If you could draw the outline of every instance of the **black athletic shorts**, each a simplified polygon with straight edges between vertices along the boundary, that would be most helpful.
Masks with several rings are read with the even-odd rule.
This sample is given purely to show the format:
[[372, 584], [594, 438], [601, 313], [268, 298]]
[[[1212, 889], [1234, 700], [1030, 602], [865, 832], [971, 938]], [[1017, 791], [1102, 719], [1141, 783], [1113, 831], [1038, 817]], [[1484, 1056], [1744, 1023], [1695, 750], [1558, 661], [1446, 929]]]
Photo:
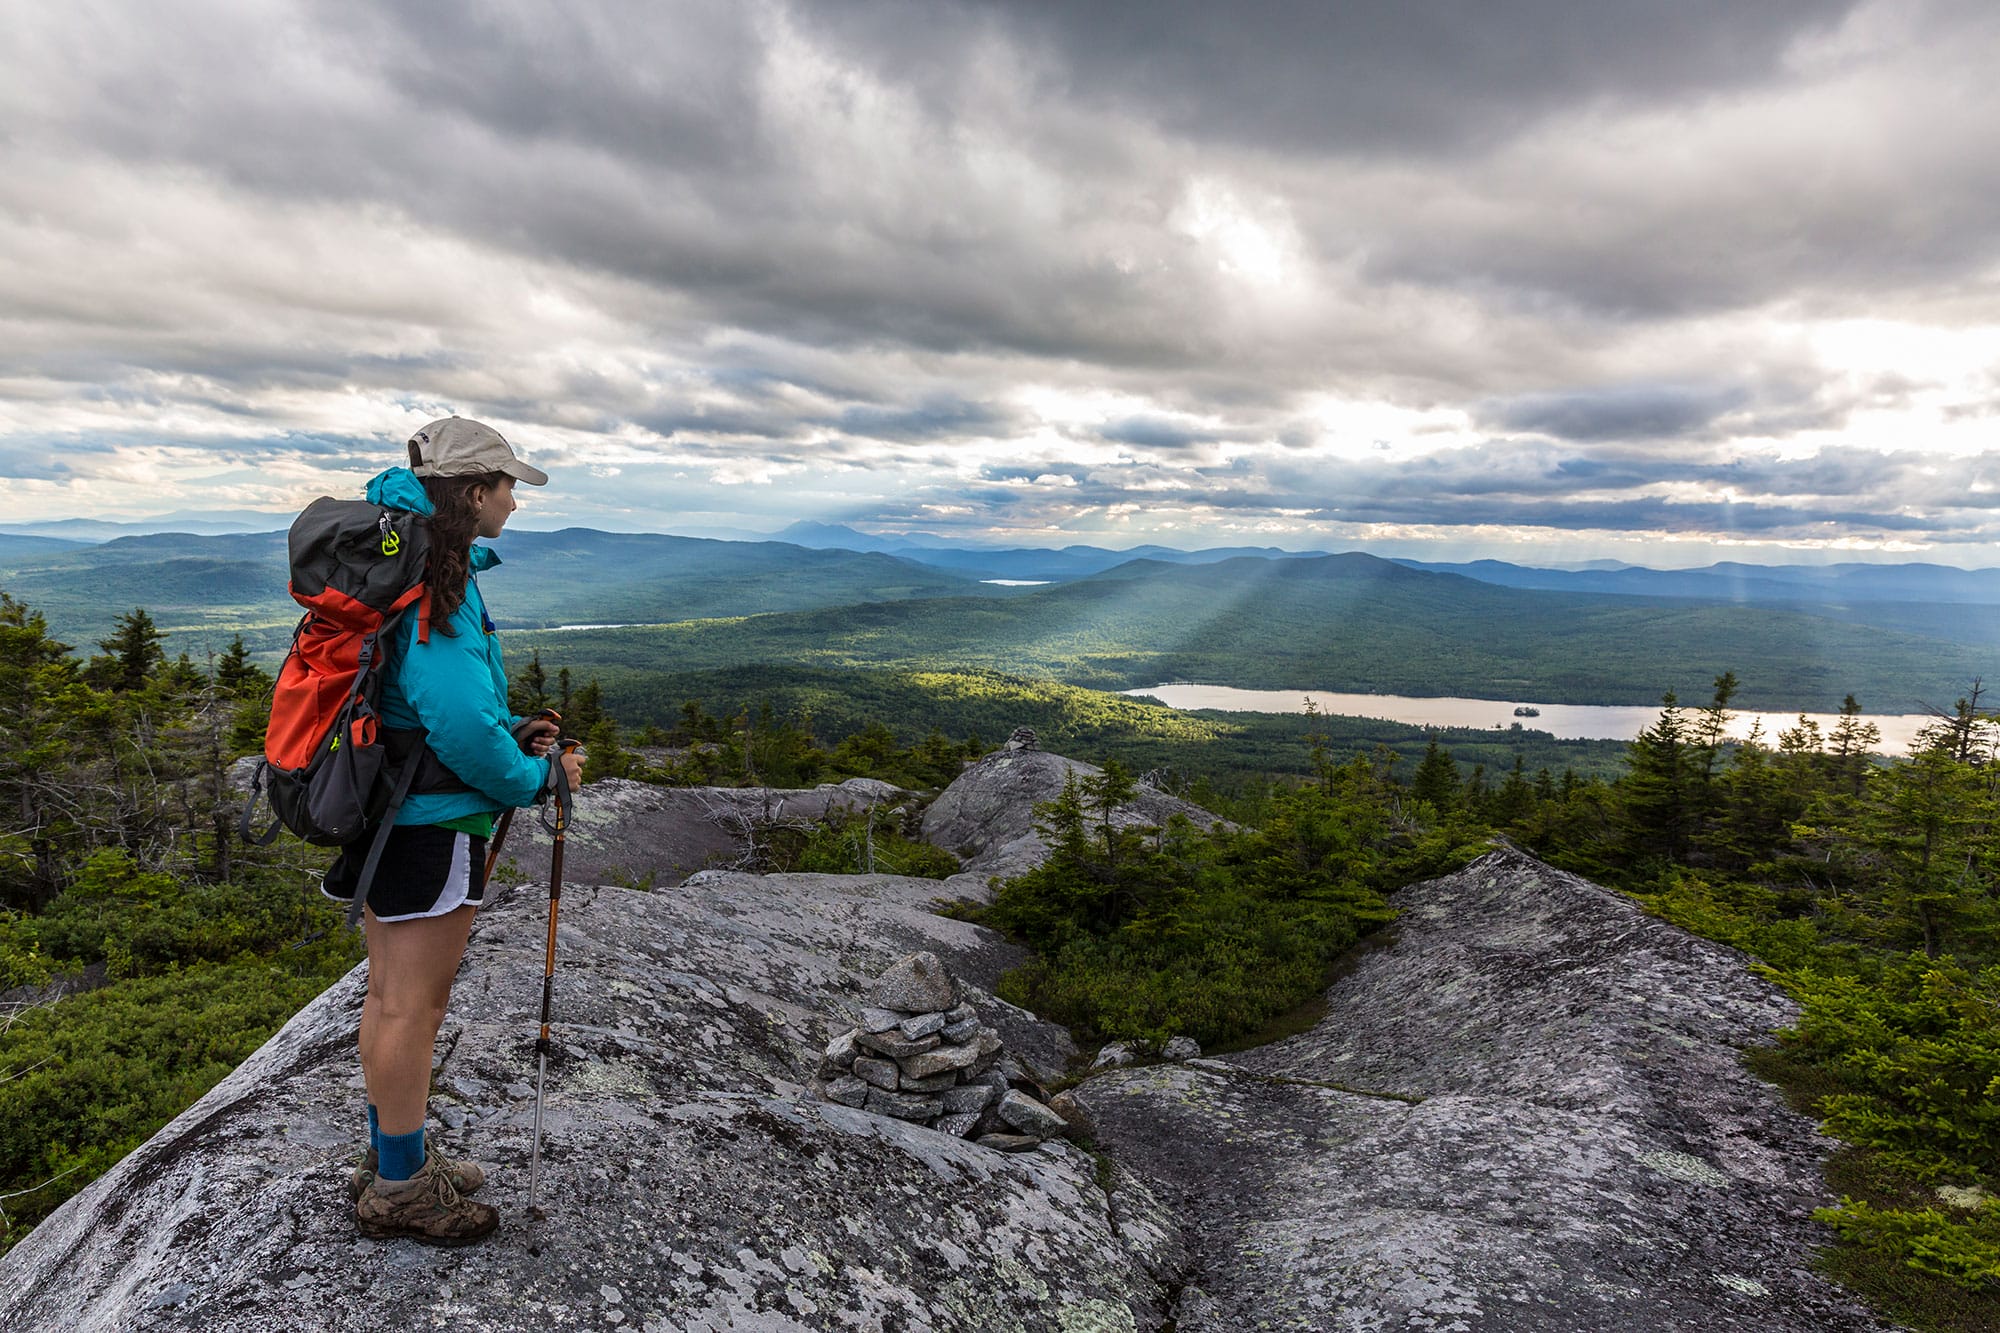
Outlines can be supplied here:
[[[391, 830], [366, 901], [378, 920], [389, 922], [442, 916], [467, 904], [478, 906], [483, 898], [487, 839], [435, 825], [398, 825]], [[372, 841], [372, 834], [344, 848], [324, 878], [321, 892], [340, 903], [350, 903]]]

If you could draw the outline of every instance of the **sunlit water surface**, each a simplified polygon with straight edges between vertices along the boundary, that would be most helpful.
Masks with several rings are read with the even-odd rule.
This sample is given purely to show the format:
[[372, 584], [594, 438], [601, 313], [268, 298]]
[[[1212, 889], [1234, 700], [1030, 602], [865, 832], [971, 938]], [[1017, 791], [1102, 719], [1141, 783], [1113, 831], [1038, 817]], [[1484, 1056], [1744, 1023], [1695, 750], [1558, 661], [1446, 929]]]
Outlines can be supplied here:
[[[1628, 740], [1658, 719], [1658, 706], [1600, 706], [1541, 703], [1533, 701], [1338, 693], [1308, 690], [1252, 690], [1210, 685], [1165, 684], [1124, 693], [1154, 698], [1174, 708], [1285, 713], [1301, 712], [1308, 697], [1324, 713], [1382, 719], [1415, 725], [1504, 730], [1515, 724], [1566, 739], [1598, 738]], [[1908, 715], [1863, 715], [1882, 731], [1878, 749], [1888, 754], [1904, 754], [1920, 729], [1936, 720], [1927, 714]], [[1728, 735], [1739, 739], [1748, 735], [1753, 725], [1760, 725], [1764, 742], [1775, 746], [1779, 732], [1797, 726], [1799, 713], [1732, 712]], [[1827, 735], [1839, 720], [1837, 714], [1807, 714]], [[1540, 716], [1515, 717], [1516, 706], [1536, 707]]]

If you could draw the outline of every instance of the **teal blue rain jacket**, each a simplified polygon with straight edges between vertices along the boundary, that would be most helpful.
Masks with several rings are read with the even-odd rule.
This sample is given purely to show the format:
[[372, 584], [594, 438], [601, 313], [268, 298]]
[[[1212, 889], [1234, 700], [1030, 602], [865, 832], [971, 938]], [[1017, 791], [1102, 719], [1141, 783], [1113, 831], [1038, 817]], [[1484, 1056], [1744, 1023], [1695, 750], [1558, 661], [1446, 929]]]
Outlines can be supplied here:
[[[510, 729], [520, 720], [509, 713], [501, 648], [474, 578], [468, 582], [465, 599], [449, 621], [455, 636], [433, 623], [427, 642], [418, 643], [418, 616], [413, 608], [397, 626], [385, 662], [379, 710], [386, 725], [396, 729], [423, 728], [437, 757], [474, 791], [410, 795], [396, 821], [398, 825], [432, 824], [532, 804], [549, 779], [551, 759], [523, 754]], [[429, 514], [434, 510], [421, 482], [409, 468], [391, 468], [369, 481], [366, 496], [373, 503]], [[473, 545], [469, 564], [474, 574], [500, 562], [491, 547]]]

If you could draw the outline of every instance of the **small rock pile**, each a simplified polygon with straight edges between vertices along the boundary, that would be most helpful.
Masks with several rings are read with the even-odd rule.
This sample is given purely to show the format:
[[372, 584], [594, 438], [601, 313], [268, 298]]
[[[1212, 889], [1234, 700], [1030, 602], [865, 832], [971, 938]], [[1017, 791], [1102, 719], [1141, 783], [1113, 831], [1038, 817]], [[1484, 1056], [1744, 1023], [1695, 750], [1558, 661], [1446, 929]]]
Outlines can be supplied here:
[[1070, 1131], [1069, 1121], [1019, 1086], [1033, 1084], [1007, 1055], [997, 1030], [981, 1024], [973, 1005], [959, 1001], [956, 984], [935, 954], [925, 952], [908, 955], [885, 972], [868, 993], [859, 1024], [833, 1040], [826, 1049], [816, 1086], [827, 1100], [924, 1125], [1003, 1151], [1025, 1151]]

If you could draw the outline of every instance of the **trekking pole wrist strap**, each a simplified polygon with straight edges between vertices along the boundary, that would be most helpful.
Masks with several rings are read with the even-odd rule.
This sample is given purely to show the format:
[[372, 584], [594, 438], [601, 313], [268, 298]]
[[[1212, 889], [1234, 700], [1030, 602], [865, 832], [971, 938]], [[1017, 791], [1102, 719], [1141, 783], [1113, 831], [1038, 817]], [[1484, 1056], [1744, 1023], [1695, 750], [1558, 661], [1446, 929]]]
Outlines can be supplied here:
[[574, 792], [570, 786], [568, 772], [563, 760], [572, 752], [580, 748], [579, 743], [572, 741], [563, 741], [551, 756], [552, 779], [554, 786], [553, 797], [556, 808], [557, 828], [566, 828], [574, 808]]

